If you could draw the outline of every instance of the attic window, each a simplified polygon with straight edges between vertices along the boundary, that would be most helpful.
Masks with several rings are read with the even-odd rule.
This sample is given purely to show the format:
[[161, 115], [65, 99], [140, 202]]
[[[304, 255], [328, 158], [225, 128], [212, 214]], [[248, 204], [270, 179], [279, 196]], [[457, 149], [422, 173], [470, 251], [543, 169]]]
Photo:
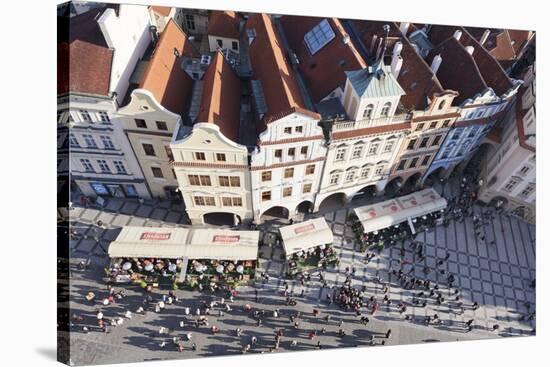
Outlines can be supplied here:
[[304, 40], [309, 50], [312, 55], [319, 51], [319, 50], [333, 39], [335, 38], [335, 34], [327, 20], [323, 18], [323, 20], [304, 35]]
[[180, 53], [178, 49], [174, 47], [174, 54], [176, 57], [176, 58], [180, 57]]
[[345, 59], [341, 59], [339, 62], [339, 64], [341, 67], [345, 66], [346, 62], [346, 61]]
[[413, 90], [416, 88], [417, 84], [418, 83], [414, 82], [410, 85], [410, 89]]
[[442, 110], [445, 106], [445, 100], [444, 100], [440, 102], [438, 108], [440, 110]]
[[317, 65], [315, 62], [312, 62], [310, 65], [310, 69], [315, 69]]

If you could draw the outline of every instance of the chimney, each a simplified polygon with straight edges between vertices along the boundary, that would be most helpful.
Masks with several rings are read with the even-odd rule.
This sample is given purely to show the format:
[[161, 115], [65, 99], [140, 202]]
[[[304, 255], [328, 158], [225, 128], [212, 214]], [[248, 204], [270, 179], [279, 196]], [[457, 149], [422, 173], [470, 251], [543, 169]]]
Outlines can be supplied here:
[[350, 38], [348, 34], [344, 34], [342, 40], [342, 41], [344, 44], [348, 44], [350, 42]]
[[432, 72], [433, 70], [434, 75], [438, 73], [437, 72], [442, 62], [442, 58], [439, 53], [438, 55], [436, 55], [432, 61], [431, 66]]
[[371, 42], [371, 43], [370, 47], [369, 52], [371, 55], [374, 54], [375, 50], [375, 47], [378, 37], [377, 35], [373, 35]]
[[399, 55], [394, 55], [394, 57], [392, 59], [391, 67], [391, 71], [394, 77], [397, 79], [401, 70], [403, 62], [403, 58]]
[[400, 55], [400, 51], [401, 52], [403, 48], [403, 44], [399, 41], [395, 43], [393, 50], [392, 58], [394, 58]]
[[489, 29], [486, 29], [483, 34], [481, 38], [479, 43], [482, 45], [484, 45], [484, 44], [487, 40], [491, 32]]
[[406, 34], [409, 28], [410, 24], [409, 22], [401, 22], [400, 25], [399, 29], [403, 36], [406, 36]]
[[115, 49], [114, 41], [110, 32], [115, 25], [116, 19], [116, 13], [114, 9], [110, 8], [106, 8], [102, 14], [97, 21], [108, 47], [112, 49]]
[[453, 36], [457, 41], [460, 41], [460, 39], [462, 35], [462, 31], [461, 31], [457, 29], [454, 33]]
[[474, 47], [469, 45], [470, 46], [466, 46], [465, 49], [470, 55], [472, 55], [474, 51]]

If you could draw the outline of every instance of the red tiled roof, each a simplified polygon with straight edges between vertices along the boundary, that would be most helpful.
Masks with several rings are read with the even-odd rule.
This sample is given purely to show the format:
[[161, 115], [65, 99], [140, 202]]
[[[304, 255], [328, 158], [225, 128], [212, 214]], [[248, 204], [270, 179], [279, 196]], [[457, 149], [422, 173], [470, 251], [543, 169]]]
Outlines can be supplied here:
[[[254, 14], [249, 17], [246, 24], [246, 28], [255, 30], [256, 36], [249, 48], [249, 56], [253, 72], [253, 78], [260, 81], [265, 99], [267, 110], [263, 123], [267, 123], [273, 121], [273, 117], [285, 114], [289, 111], [301, 109], [306, 112], [306, 108], [294, 73], [283, 53], [283, 44], [269, 16], [265, 14]], [[261, 123], [258, 130], [264, 129]], [[309, 111], [312, 114], [316, 114]]]
[[199, 113], [196, 122], [208, 122], [213, 123], [220, 127], [220, 131], [228, 138], [238, 143], [239, 138], [240, 112], [240, 81], [229, 64], [225, 61], [224, 56], [217, 51], [203, 78], [203, 91]]
[[439, 80], [446, 88], [458, 91], [459, 95], [455, 99], [456, 103], [461, 103], [465, 100], [485, 90], [487, 86], [480, 72], [472, 55], [471, 56], [457, 39], [451, 36], [434, 48], [430, 53], [427, 59], [430, 63], [436, 55], [442, 56], [442, 61], [436, 75]]
[[280, 21], [290, 47], [296, 54], [300, 62], [299, 69], [309, 89], [309, 93], [315, 102], [318, 102], [339, 86], [344, 86], [346, 79], [345, 71], [364, 69], [367, 65], [349, 38], [347, 43], [344, 43], [344, 37], [349, 37], [338, 19], [334, 18], [327, 19], [336, 37], [312, 56], [303, 40], [305, 35], [324, 18], [297, 16], [283, 16]]
[[[91, 10], [83, 14], [72, 17], [68, 23], [68, 39], [58, 43], [58, 94], [73, 92], [87, 93], [108, 96], [110, 92], [110, 81], [113, 50], [108, 48], [96, 19], [102, 14], [105, 8]], [[66, 20], [58, 19], [58, 21], [66, 22]]]
[[[498, 96], [505, 93], [513, 86], [511, 80], [497, 60], [483, 47], [479, 43], [464, 27], [435, 25], [429, 30], [429, 39], [435, 45], [440, 44], [453, 35], [456, 30], [462, 31], [462, 35], [459, 42], [463, 47], [472, 46], [474, 49], [472, 56], [480, 75], [487, 86], [492, 88]], [[471, 97], [473, 95], [462, 95], [462, 99]], [[456, 78], [461, 78], [461, 74], [456, 74]], [[445, 64], [445, 58], [441, 65]], [[467, 83], [467, 79], [462, 82]]]
[[[195, 57], [199, 56], [186, 36], [173, 19], [170, 19], [165, 29], [162, 33], [155, 50], [144, 73], [139, 87], [147, 90], [153, 94], [158, 102], [164, 107], [170, 111], [180, 115], [184, 114], [186, 109], [188, 99], [191, 95], [193, 82], [187, 73], [181, 67], [183, 56], [191, 56]], [[180, 53], [178, 58], [175, 54], [175, 48]]]
[[219, 11], [215, 10], [210, 13], [208, 23], [207, 34], [212, 35], [230, 38], [239, 39], [240, 33], [239, 31], [240, 17], [237, 16], [235, 12], [231, 11]]
[[163, 6], [150, 6], [150, 9], [159, 14], [165, 16], [169, 16], [170, 13], [172, 9], [171, 7]]

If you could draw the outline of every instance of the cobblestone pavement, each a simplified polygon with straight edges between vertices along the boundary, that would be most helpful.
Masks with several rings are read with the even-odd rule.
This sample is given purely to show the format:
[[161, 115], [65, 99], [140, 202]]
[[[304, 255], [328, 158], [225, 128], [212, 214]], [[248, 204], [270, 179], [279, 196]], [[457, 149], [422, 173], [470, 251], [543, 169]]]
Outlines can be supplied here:
[[[282, 293], [284, 267], [280, 247], [264, 245], [260, 248], [261, 258], [259, 269], [271, 275], [269, 282], [241, 288], [231, 311], [219, 318], [217, 311], [209, 316], [210, 326], [217, 325], [221, 331], [213, 336], [207, 326], [196, 328], [187, 322], [194, 317], [184, 315], [184, 306], [195, 310], [202, 300], [210, 301], [220, 297], [206, 292], [177, 291], [179, 301], [159, 313], [150, 310], [145, 315], [135, 314], [107, 334], [94, 330], [96, 310], [101, 309], [106, 318], [121, 316], [128, 310], [135, 312], [142, 303], [144, 296], [142, 291], [132, 286], [125, 287], [127, 295], [116, 303], [105, 307], [85, 300], [84, 295], [91, 290], [100, 298], [108, 292], [101, 280], [102, 268], [108, 261], [105, 250], [123, 225], [183, 227], [185, 220], [180, 205], [164, 202], [142, 203], [110, 199], [104, 209], [75, 207], [71, 212], [71, 219], [81, 238], [70, 242], [72, 260], [91, 259], [91, 266], [85, 270], [72, 270], [70, 289], [72, 313], [84, 316], [84, 320], [75, 325], [70, 336], [72, 362], [77, 365], [198, 357], [224, 354], [238, 354], [254, 335], [259, 343], [251, 348], [250, 353], [268, 352], [273, 343], [275, 330], [285, 328], [285, 335], [277, 352], [291, 350], [290, 340], [298, 340], [297, 350], [315, 349], [318, 340], [323, 348], [405, 344], [438, 341], [449, 341], [525, 335], [531, 335], [536, 321], [523, 319], [530, 311], [534, 311], [535, 291], [529, 286], [535, 275], [535, 227], [514, 217], [498, 215], [482, 229], [485, 241], [476, 236], [471, 217], [418, 235], [416, 239], [425, 244], [425, 259], [419, 264], [412, 251], [405, 243], [405, 255], [401, 256], [400, 247], [387, 248], [368, 263], [364, 262], [364, 255], [353, 249], [352, 233], [345, 221], [353, 206], [364, 205], [368, 200], [353, 202], [346, 208], [312, 216], [324, 215], [335, 235], [334, 245], [340, 256], [339, 268], [325, 270], [325, 277], [329, 282], [329, 288], [322, 288], [317, 276], [303, 286], [299, 281], [289, 281], [289, 287], [298, 296], [298, 306], [287, 306]], [[367, 287], [367, 295], [374, 295], [380, 301], [383, 296], [382, 286], [376, 279], [389, 286], [389, 296], [394, 304], [381, 307], [364, 327], [353, 312], [346, 312], [324, 302], [327, 293], [344, 282], [346, 267], [355, 268], [352, 285]], [[426, 307], [416, 307], [410, 302], [412, 291], [402, 288], [390, 269], [402, 269], [405, 273], [437, 283], [446, 299], [455, 298], [444, 284], [449, 273], [454, 274], [465, 309], [461, 315], [454, 300], [439, 305], [432, 299]], [[188, 331], [193, 334], [192, 341], [185, 341], [185, 351], [179, 353], [169, 340], [173, 336], [183, 337]], [[242, 309], [246, 302], [254, 308], [268, 311], [260, 327], [251, 313]], [[437, 325], [424, 325], [425, 317], [437, 313], [442, 322]], [[289, 321], [289, 316], [302, 312], [300, 327], [296, 330]], [[410, 321], [399, 313], [396, 305], [400, 301], [406, 303]], [[446, 195], [457, 189], [452, 183], [435, 189]], [[171, 336], [161, 336], [158, 332], [161, 326], [173, 329]], [[310, 340], [307, 334], [324, 327], [327, 331]], [[467, 333], [465, 322], [474, 318], [474, 329]], [[343, 337], [337, 336], [340, 320], [347, 335]], [[440, 266], [436, 265], [448, 252], [450, 257]], [[280, 308], [280, 317], [274, 318], [271, 311]], [[235, 330], [239, 326], [243, 331], [242, 337], [237, 337]], [[433, 270], [427, 275], [422, 271], [425, 265]], [[81, 328], [87, 324], [92, 332], [84, 333]], [[316, 318], [312, 313], [314, 307], [322, 314]], [[329, 314], [333, 317], [328, 323], [321, 318]], [[197, 344], [197, 352], [189, 349], [192, 342]], [[153, 294], [158, 301], [165, 290]], [[477, 301], [480, 306], [476, 311], [470, 306]], [[390, 339], [384, 336], [390, 327], [392, 331]], [[483, 208], [475, 206], [475, 212], [479, 213]], [[260, 299], [254, 299], [256, 288]], [[161, 341], [167, 341], [166, 346], [160, 347]], [[492, 330], [496, 323], [500, 329]], [[102, 227], [97, 226], [98, 220], [102, 222]]]

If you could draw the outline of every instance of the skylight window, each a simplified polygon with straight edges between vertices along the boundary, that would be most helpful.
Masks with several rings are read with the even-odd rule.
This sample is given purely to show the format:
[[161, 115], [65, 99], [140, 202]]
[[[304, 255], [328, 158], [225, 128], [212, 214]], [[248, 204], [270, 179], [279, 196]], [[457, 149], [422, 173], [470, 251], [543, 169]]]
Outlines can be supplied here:
[[324, 19], [307, 33], [304, 35], [304, 40], [309, 50], [312, 55], [319, 51], [320, 49], [333, 39], [335, 38], [335, 34], [330, 25], [328, 21]]

